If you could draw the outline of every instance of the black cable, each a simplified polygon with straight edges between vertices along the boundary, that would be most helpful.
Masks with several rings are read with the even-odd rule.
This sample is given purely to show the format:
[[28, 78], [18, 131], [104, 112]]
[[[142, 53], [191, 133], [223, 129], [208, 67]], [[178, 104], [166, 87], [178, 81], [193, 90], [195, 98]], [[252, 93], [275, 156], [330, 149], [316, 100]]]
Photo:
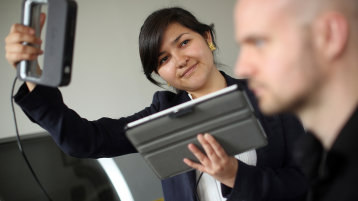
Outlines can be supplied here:
[[197, 201], [201, 201], [200, 200], [197, 190], [200, 180], [203, 174], [203, 172], [201, 172], [199, 176], [199, 177], [196, 182], [194, 192], [195, 190], [195, 194]]
[[17, 79], [17, 77], [15, 77], [12, 87], [11, 92], [11, 104], [13, 115], [15, 127], [17, 140], [18, 147], [24, 159], [32, 174], [37, 183], [41, 189], [42, 191], [46, 196], [49, 201], [53, 201], [52, 200], [46, 191], [43, 187], [29, 162], [25, 153], [22, 146], [19, 134], [18, 129], [16, 117], [14, 106], [14, 90]]

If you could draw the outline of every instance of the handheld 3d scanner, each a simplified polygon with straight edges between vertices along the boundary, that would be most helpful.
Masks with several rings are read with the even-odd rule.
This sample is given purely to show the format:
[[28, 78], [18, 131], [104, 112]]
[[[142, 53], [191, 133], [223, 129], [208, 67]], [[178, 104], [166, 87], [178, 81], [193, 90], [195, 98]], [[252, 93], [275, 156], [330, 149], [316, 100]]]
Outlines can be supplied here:
[[[47, 23], [43, 67], [42, 74], [37, 70], [38, 66], [37, 60], [30, 61], [26, 60], [20, 61], [17, 65], [17, 75], [20, 80], [27, 81], [42, 85], [54, 87], [68, 85], [70, 82], [72, 67], [72, 61], [75, 33], [77, 10], [77, 5], [75, 1], [71, 0], [23, 0], [23, 6], [22, 21], [23, 25], [33, 27], [35, 30], [36, 37], [40, 37], [40, 21], [41, 7], [46, 4], [48, 9], [47, 14]], [[24, 42], [25, 45], [35, 45], [33, 44], [29, 44]]]

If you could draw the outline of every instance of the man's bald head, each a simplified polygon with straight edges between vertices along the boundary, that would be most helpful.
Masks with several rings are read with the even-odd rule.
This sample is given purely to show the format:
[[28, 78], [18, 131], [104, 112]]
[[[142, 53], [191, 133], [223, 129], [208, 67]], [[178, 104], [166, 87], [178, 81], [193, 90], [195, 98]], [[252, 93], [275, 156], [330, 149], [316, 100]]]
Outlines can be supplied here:
[[357, 15], [358, 1], [352, 0], [239, 0], [235, 9], [235, 38], [240, 47], [240, 52], [236, 66], [236, 75], [249, 79], [250, 86], [258, 97], [261, 109], [268, 114], [286, 111], [298, 111], [314, 98], [318, 87], [327, 80], [327, 76], [332, 74], [341, 66], [346, 66], [347, 70], [350, 63], [354, 63], [358, 49]]
[[336, 12], [345, 15], [348, 19], [353, 20], [358, 20], [358, 0], [282, 0], [285, 2], [286, 10], [305, 23], [310, 23], [318, 16], [323, 13], [328, 12]]

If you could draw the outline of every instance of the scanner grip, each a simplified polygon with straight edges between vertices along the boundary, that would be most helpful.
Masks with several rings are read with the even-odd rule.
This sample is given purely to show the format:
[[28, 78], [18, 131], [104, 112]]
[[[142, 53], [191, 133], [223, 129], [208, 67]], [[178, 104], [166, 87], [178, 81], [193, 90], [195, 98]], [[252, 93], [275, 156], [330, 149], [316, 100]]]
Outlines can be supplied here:
[[[41, 13], [41, 9], [42, 5], [47, 3], [47, 0], [25, 0], [23, 3], [23, 9], [22, 24], [26, 26], [32, 27], [35, 31], [35, 33], [36, 37], [40, 37], [41, 31], [40, 17]], [[33, 80], [30, 79], [29, 81], [34, 81], [35, 83], [37, 79], [41, 76], [38, 72], [37, 70], [38, 64], [37, 60], [30, 61], [26, 60], [21, 60], [23, 61], [20, 61], [17, 67], [18, 73], [18, 77], [19, 75], [20, 79], [32, 78]], [[30, 44], [26, 42], [22, 43], [25, 45], [38, 46], [37, 44]]]

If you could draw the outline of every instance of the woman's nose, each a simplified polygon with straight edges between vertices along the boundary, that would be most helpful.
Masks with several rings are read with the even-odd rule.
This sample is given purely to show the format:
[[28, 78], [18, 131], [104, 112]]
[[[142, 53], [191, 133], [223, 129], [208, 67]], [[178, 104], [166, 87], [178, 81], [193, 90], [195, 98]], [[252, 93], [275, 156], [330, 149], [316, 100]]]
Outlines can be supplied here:
[[187, 66], [189, 59], [189, 57], [184, 55], [182, 55], [178, 54], [174, 56], [176, 63], [176, 67], [178, 68], [182, 68]]

